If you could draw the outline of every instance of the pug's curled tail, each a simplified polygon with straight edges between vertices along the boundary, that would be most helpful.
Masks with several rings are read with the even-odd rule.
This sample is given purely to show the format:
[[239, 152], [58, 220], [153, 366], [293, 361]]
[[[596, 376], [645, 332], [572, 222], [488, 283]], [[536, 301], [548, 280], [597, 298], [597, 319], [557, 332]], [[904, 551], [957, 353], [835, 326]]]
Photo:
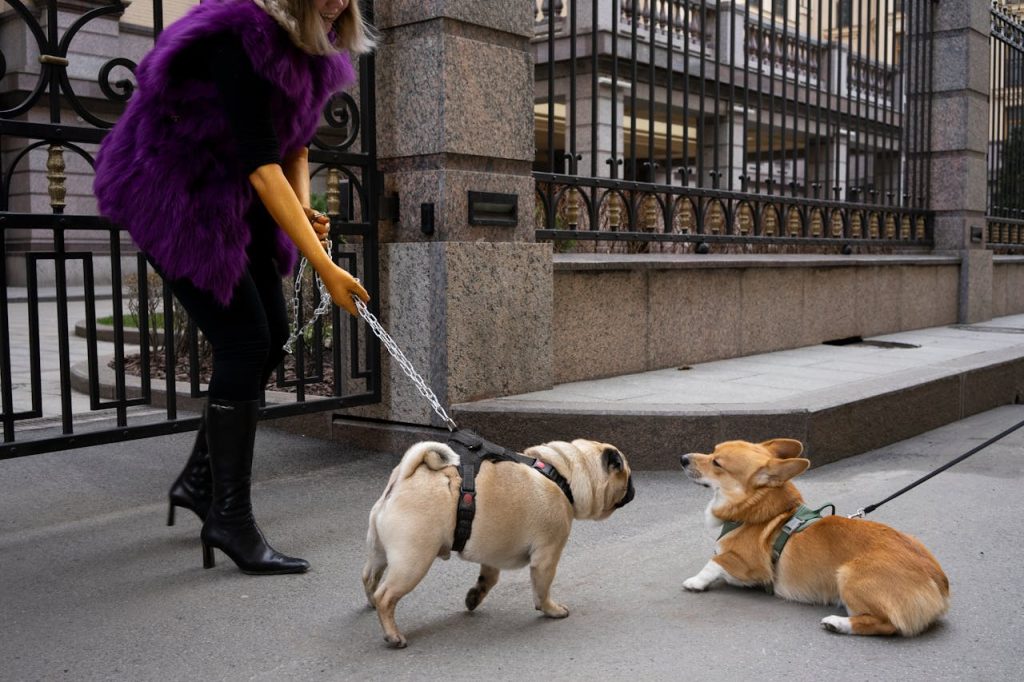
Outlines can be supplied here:
[[404, 454], [399, 466], [397, 480], [400, 481], [412, 475], [421, 464], [426, 465], [430, 470], [438, 471], [449, 466], [459, 467], [460, 461], [459, 455], [452, 450], [448, 445], [438, 442], [425, 441], [415, 444]]

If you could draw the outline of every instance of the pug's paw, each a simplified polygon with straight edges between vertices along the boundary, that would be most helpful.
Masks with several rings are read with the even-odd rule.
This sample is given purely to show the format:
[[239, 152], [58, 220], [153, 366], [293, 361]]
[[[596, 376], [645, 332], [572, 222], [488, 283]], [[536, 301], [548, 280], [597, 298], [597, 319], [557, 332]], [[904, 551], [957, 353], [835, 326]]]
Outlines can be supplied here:
[[564, 605], [553, 602], [549, 602], [548, 604], [537, 608], [543, 612], [545, 616], [555, 619], [561, 619], [569, 616], [569, 609]]
[[402, 634], [394, 635], [388, 635], [386, 634], [383, 639], [393, 648], [399, 649], [407, 647], [407, 639]]
[[486, 593], [478, 587], [473, 587], [468, 590], [465, 600], [465, 605], [468, 610], [473, 612], [482, 601]]

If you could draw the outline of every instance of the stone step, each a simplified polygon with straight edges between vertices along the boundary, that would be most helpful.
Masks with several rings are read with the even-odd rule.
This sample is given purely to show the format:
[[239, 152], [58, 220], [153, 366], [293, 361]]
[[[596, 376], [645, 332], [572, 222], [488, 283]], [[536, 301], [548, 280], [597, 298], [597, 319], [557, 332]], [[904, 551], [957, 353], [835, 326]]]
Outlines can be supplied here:
[[788, 436], [803, 441], [813, 464], [823, 464], [888, 445], [997, 406], [1024, 402], [1024, 314], [996, 319], [980, 325], [953, 325], [891, 334], [842, 345], [821, 345], [604, 379], [558, 385], [549, 390], [455, 405], [452, 415], [460, 427], [473, 429], [504, 446], [519, 449], [541, 442], [582, 437], [606, 441], [620, 447], [637, 469], [671, 469], [678, 466], [678, 455], [695, 451], [707, 452], [718, 442], [733, 439], [758, 440]]

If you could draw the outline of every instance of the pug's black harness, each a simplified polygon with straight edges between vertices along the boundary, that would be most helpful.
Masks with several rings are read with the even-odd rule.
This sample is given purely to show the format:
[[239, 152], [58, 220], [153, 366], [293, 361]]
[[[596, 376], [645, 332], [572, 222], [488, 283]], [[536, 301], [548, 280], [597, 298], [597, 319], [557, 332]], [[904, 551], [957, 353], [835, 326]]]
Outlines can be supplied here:
[[[555, 483], [565, 494], [570, 504], [574, 505], [574, 499], [568, 482], [551, 464], [508, 450], [486, 440], [471, 431], [459, 428], [440, 404], [435, 394], [413, 367], [402, 351], [361, 299], [353, 294], [352, 299], [357, 311], [384, 345], [403, 371], [413, 382], [451, 432], [448, 444], [460, 457], [460, 470], [462, 478], [457, 514], [456, 530], [452, 549], [457, 552], [463, 549], [470, 536], [476, 501], [475, 479], [476, 469], [481, 461], [511, 461], [529, 466]], [[321, 304], [313, 318], [322, 314], [321, 309], [326, 310], [330, 300], [330, 294], [324, 284], [320, 281]]]
[[462, 551], [470, 537], [476, 509], [475, 475], [480, 463], [484, 461], [495, 462], [509, 461], [526, 465], [539, 472], [557, 485], [567, 498], [571, 506], [575, 503], [568, 481], [549, 463], [514, 452], [486, 440], [471, 431], [463, 429], [453, 432], [449, 438], [448, 445], [460, 456], [460, 472], [462, 481], [456, 515], [456, 526], [452, 550], [456, 552]]

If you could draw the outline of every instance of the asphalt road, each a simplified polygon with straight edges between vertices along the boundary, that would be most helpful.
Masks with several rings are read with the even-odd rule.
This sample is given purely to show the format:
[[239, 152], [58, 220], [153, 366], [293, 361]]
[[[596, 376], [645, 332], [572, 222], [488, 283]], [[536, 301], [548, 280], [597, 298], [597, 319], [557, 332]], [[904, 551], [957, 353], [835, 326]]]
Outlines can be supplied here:
[[[1020, 588], [1024, 555], [1024, 429], [870, 515], [919, 537], [941, 561], [952, 583], [952, 609], [936, 628], [915, 639], [847, 637], [824, 632], [818, 621], [838, 609], [791, 603], [756, 591], [722, 588], [703, 594], [686, 593], [680, 585], [709, 559], [713, 544], [700, 520], [709, 492], [685, 480], [680, 472], [637, 472], [636, 499], [605, 522], [577, 522], [561, 563], [552, 594], [572, 610], [568, 620], [547, 620], [533, 610], [527, 570], [506, 573], [484, 604], [472, 615], [463, 609], [464, 594], [476, 579], [476, 566], [459, 560], [437, 561], [422, 584], [399, 604], [397, 619], [410, 641], [405, 651], [386, 648], [375, 613], [366, 607], [360, 582], [367, 514], [398, 456], [381, 456], [261, 427], [255, 503], [262, 526], [277, 548], [309, 558], [314, 570], [302, 576], [252, 577], [241, 574], [220, 553], [214, 570], [202, 570], [197, 519], [179, 511], [178, 526], [165, 527], [165, 491], [184, 459], [189, 436], [175, 436], [0, 462], [0, 679], [13, 680], [601, 679], [606, 680], [1020, 680], [1024, 639], [1024, 603]], [[835, 503], [843, 514], [877, 500], [1023, 418], [1024, 406], [993, 410], [877, 451], [811, 470], [797, 480], [809, 504]]]

